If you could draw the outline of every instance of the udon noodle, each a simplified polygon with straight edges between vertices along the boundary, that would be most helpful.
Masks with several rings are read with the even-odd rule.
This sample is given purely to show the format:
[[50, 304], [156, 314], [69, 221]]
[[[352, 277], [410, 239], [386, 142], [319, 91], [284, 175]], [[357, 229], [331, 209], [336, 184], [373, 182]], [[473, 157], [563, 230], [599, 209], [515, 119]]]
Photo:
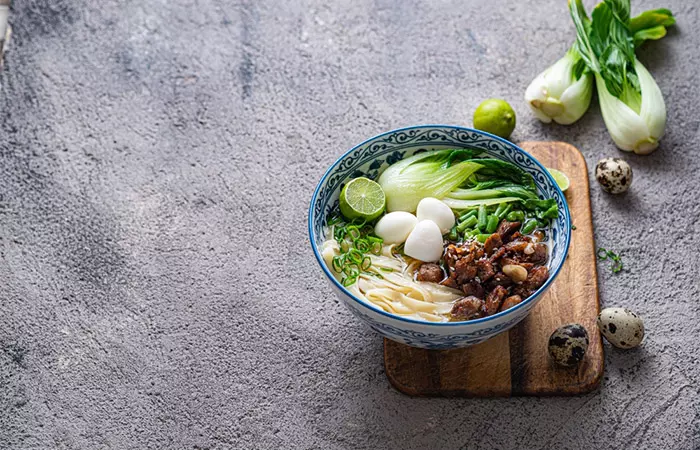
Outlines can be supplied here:
[[[460, 291], [434, 283], [415, 281], [413, 275], [422, 262], [406, 257], [394, 256], [393, 251], [395, 245], [383, 245], [381, 255], [368, 255], [371, 259], [371, 266], [366, 273], [360, 274], [356, 282], [347, 288], [353, 295], [386, 311], [404, 317], [437, 322], [444, 322], [449, 320], [449, 314], [455, 301], [464, 295]], [[340, 280], [340, 274], [333, 269], [332, 258], [340, 253], [340, 247], [336, 240], [328, 239], [323, 243], [322, 254], [324, 261], [336, 278]]]

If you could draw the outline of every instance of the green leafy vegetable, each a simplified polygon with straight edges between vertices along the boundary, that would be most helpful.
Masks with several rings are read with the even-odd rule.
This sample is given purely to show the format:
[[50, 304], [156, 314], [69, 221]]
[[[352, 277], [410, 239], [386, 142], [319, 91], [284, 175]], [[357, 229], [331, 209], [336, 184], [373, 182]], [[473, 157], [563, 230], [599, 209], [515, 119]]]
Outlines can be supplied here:
[[534, 199], [538, 198], [535, 191], [520, 185], [511, 184], [507, 184], [491, 189], [476, 189], [478, 188], [462, 189], [458, 188], [448, 194], [449, 198], [461, 200], [471, 200], [484, 199], [502, 196], [510, 196], [525, 199]]
[[658, 142], [664, 134], [666, 121], [666, 109], [660, 90], [653, 78], [636, 58], [634, 48], [647, 39], [657, 39], [666, 34], [659, 29], [676, 22], [669, 10], [648, 11], [630, 21], [630, 0], [606, 0], [595, 7], [589, 21], [580, 0], [569, 0], [569, 8], [577, 33], [576, 48], [590, 71], [594, 73], [603, 117], [612, 139], [620, 149], [646, 155], [658, 147]]
[[517, 197], [502, 197], [486, 199], [472, 200], [463, 200], [455, 199], [448, 197], [441, 200], [454, 210], [462, 210], [483, 205], [488, 206], [493, 205], [497, 205], [501, 203], [518, 202], [523, 200]]
[[428, 197], [443, 198], [451, 191], [461, 185], [474, 173], [483, 167], [480, 163], [468, 161], [457, 161], [458, 157], [473, 156], [474, 152], [467, 150], [452, 150], [448, 149], [417, 154], [391, 165], [382, 173], [377, 181], [385, 192], [388, 212], [397, 211], [403, 211], [414, 212], [421, 199]]

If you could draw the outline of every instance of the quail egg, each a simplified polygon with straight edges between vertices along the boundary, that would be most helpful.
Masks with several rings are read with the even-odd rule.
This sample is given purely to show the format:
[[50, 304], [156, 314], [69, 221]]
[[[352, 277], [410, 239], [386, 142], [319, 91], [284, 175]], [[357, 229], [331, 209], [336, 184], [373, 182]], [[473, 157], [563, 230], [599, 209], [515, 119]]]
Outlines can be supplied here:
[[633, 176], [632, 169], [626, 161], [620, 158], [604, 158], [597, 163], [595, 171], [595, 175], [603, 190], [612, 194], [619, 194], [627, 191], [632, 183]]
[[614, 346], [620, 348], [627, 349], [636, 347], [640, 345], [644, 337], [645, 332], [642, 319], [636, 314], [629, 309], [616, 307], [613, 307], [602, 310], [598, 317], [597, 322], [599, 328], [604, 337]]
[[418, 219], [411, 213], [400, 211], [385, 214], [377, 223], [374, 230], [375, 234], [388, 244], [399, 244], [405, 242], [408, 236], [418, 222]]
[[409, 256], [424, 262], [436, 262], [441, 258], [443, 251], [443, 240], [441, 231], [438, 225], [431, 220], [421, 220], [410, 233], [404, 245], [404, 253]]
[[418, 220], [431, 220], [437, 224], [443, 234], [447, 233], [455, 224], [455, 216], [450, 207], [443, 202], [435, 198], [428, 197], [421, 200], [418, 204], [416, 214]]
[[586, 329], [580, 324], [573, 323], [561, 326], [553, 332], [549, 339], [548, 349], [550, 356], [554, 362], [560, 365], [569, 367], [579, 364], [583, 359], [589, 344], [589, 338]]

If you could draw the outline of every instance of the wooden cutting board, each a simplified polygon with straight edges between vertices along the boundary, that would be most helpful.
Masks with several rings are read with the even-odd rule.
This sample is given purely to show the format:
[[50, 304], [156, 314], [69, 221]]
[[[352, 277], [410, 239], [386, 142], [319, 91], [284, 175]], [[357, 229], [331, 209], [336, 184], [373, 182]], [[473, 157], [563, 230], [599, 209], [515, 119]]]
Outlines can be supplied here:
[[[601, 337], [595, 324], [599, 309], [596, 263], [587, 168], [584, 158], [576, 148], [563, 142], [525, 142], [520, 145], [547, 167], [559, 169], [569, 176], [571, 185], [566, 194], [574, 226], [569, 254], [560, 273], [550, 289], [526, 318], [514, 328], [478, 345], [462, 349], [437, 351], [414, 348], [385, 339], [384, 344], [384, 356], [386, 373], [392, 385], [405, 394], [416, 396], [454, 396], [481, 397], [523, 395], [572, 395], [590, 392], [598, 387], [603, 371], [603, 351]], [[564, 368], [553, 365], [549, 360], [547, 346], [549, 336], [557, 327], [572, 322], [582, 323], [589, 332], [590, 344], [584, 360], [577, 368]]]

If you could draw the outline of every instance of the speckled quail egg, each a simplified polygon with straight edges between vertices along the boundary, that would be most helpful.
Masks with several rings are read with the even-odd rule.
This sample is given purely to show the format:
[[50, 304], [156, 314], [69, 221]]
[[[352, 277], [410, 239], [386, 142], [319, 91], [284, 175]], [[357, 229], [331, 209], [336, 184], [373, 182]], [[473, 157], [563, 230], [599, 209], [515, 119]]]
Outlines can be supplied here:
[[438, 225], [431, 220], [421, 220], [415, 227], [409, 235], [404, 245], [404, 253], [409, 256], [424, 262], [436, 262], [441, 258], [443, 251], [443, 242], [442, 233]]
[[616, 307], [613, 307], [602, 310], [598, 317], [597, 322], [599, 328], [604, 337], [615, 347], [626, 349], [637, 347], [641, 344], [645, 333], [643, 321], [640, 317], [629, 309]]
[[374, 231], [377, 236], [383, 239], [386, 244], [399, 244], [405, 242], [407, 238], [418, 222], [418, 219], [411, 213], [401, 211], [397, 211], [386, 214], [379, 220], [375, 226]]
[[620, 158], [604, 158], [597, 163], [595, 171], [595, 175], [603, 190], [612, 194], [619, 194], [627, 191], [632, 183], [633, 176], [632, 169], [626, 161]]
[[418, 220], [433, 220], [438, 226], [443, 234], [447, 233], [455, 225], [455, 216], [450, 207], [443, 202], [435, 198], [428, 197], [421, 200], [418, 204], [416, 214]]
[[561, 326], [554, 331], [549, 339], [548, 349], [550, 356], [554, 362], [560, 365], [569, 367], [579, 364], [583, 359], [589, 344], [589, 336], [584, 326], [574, 323]]

